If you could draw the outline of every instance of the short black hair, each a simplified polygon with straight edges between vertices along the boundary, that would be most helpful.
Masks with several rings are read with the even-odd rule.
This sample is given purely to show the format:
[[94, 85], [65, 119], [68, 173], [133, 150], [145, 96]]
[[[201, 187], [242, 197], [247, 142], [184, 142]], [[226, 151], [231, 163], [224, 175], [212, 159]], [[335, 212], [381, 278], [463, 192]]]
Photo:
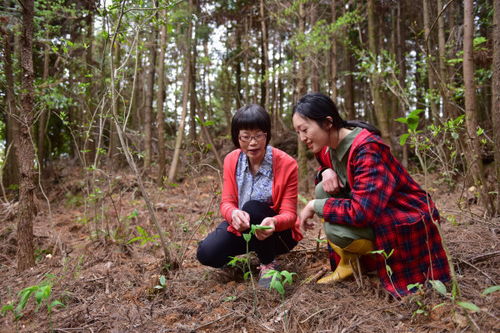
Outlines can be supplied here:
[[240, 148], [239, 139], [239, 134], [240, 130], [254, 130], [258, 129], [266, 133], [266, 145], [270, 142], [271, 136], [271, 121], [270, 117], [268, 113], [262, 106], [256, 104], [252, 104], [243, 107], [237, 110], [232, 119], [231, 124], [231, 132], [232, 140], [234, 144], [237, 148]]

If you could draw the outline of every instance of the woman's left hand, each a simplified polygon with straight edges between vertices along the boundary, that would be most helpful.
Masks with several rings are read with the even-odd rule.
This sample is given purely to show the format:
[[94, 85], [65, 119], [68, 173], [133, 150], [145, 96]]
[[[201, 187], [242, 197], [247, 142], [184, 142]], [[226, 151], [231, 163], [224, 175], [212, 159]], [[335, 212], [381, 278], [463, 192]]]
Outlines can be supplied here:
[[262, 221], [260, 225], [263, 226], [268, 226], [272, 228], [270, 229], [261, 229], [255, 230], [255, 235], [258, 240], [264, 240], [270, 236], [274, 233], [275, 229], [276, 220], [272, 217], [267, 217]]

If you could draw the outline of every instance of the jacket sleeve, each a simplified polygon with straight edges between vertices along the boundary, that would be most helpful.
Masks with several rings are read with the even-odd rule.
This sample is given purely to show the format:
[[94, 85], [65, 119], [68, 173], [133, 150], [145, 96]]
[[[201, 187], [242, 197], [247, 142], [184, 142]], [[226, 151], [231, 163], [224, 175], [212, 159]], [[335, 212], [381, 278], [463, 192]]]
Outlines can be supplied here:
[[383, 157], [386, 154], [390, 154], [388, 147], [377, 143], [372, 142], [360, 146], [353, 152], [350, 170], [353, 180], [351, 190], [352, 195], [351, 199], [343, 199], [331, 198], [326, 200], [323, 209], [323, 216], [326, 222], [350, 225], [357, 227], [365, 227], [370, 226], [381, 214], [386, 207], [397, 186], [396, 180], [390, 169], [388, 163], [389, 159]]
[[237, 152], [232, 152], [226, 156], [224, 161], [223, 174], [223, 186], [221, 198], [220, 208], [220, 212], [223, 218], [231, 225], [232, 223], [232, 212], [236, 209], [238, 209], [238, 196], [235, 175], [236, 163], [238, 156]]
[[276, 222], [275, 227], [276, 231], [282, 231], [293, 228], [297, 220], [297, 208], [298, 186], [298, 166], [296, 161], [290, 158], [290, 161], [285, 165], [281, 166], [283, 169], [283, 177], [279, 180], [281, 183], [283, 193], [279, 210], [278, 215], [275, 216]]

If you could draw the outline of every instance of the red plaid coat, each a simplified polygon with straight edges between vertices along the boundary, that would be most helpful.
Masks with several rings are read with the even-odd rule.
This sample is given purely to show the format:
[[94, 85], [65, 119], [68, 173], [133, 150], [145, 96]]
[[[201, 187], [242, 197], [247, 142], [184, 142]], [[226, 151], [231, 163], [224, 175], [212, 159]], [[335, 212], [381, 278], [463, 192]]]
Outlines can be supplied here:
[[[429, 280], [449, 281], [449, 268], [446, 256], [437, 227], [432, 220], [439, 223], [439, 214], [430, 197], [411, 177], [402, 165], [395, 159], [390, 150], [382, 141], [380, 137], [364, 129], [354, 140], [350, 149], [347, 164], [347, 176], [351, 189], [351, 199], [328, 199], [323, 209], [325, 223], [335, 223], [361, 227], [372, 227], [375, 234], [375, 250], [384, 250], [387, 255], [394, 251], [384, 262], [384, 254], [372, 254], [362, 262], [375, 266], [382, 284], [391, 293], [396, 296], [402, 296], [410, 293], [406, 286], [413, 283], [424, 283]], [[326, 147], [316, 156], [322, 168], [333, 168]], [[332, 252], [336, 260], [338, 263], [338, 257]], [[386, 269], [386, 263], [390, 268]]]

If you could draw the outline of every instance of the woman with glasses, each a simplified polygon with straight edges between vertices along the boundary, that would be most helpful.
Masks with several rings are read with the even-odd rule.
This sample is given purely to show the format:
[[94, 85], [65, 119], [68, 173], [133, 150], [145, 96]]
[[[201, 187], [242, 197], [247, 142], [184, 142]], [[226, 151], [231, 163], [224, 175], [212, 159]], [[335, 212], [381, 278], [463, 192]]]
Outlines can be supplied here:
[[299, 137], [315, 155], [321, 166], [317, 175], [316, 199], [309, 202], [299, 214], [301, 222], [306, 230], [315, 226], [310, 219], [315, 215], [321, 216], [331, 252], [331, 264], [335, 271], [317, 282], [330, 283], [342, 280], [352, 275], [359, 256], [368, 254], [363, 263], [365, 268], [376, 269], [383, 286], [396, 297], [418, 290], [418, 286], [430, 280], [446, 281], [450, 279], [448, 262], [437, 226], [439, 214], [431, 198], [412, 178], [407, 171], [392, 155], [388, 146], [381, 139], [379, 130], [365, 123], [342, 120], [334, 103], [329, 97], [319, 93], [312, 93], [302, 97], [293, 110], [293, 125]]
[[290, 156], [284, 152], [268, 145], [271, 138], [271, 122], [269, 114], [261, 106], [253, 104], [240, 108], [233, 117], [231, 127], [232, 140], [237, 149], [229, 153], [224, 160], [223, 186], [220, 212], [225, 220], [200, 243], [197, 252], [197, 258], [202, 264], [213, 267], [222, 268], [235, 256], [246, 253], [247, 247], [242, 234], [249, 231], [251, 225], [268, 226], [268, 229], [257, 230], [249, 243], [249, 251], [255, 251], [260, 261], [259, 287], [269, 287], [272, 278], [264, 276], [269, 270], [278, 268], [276, 256], [290, 251], [302, 238], [296, 211], [298, 190], [298, 163]]

